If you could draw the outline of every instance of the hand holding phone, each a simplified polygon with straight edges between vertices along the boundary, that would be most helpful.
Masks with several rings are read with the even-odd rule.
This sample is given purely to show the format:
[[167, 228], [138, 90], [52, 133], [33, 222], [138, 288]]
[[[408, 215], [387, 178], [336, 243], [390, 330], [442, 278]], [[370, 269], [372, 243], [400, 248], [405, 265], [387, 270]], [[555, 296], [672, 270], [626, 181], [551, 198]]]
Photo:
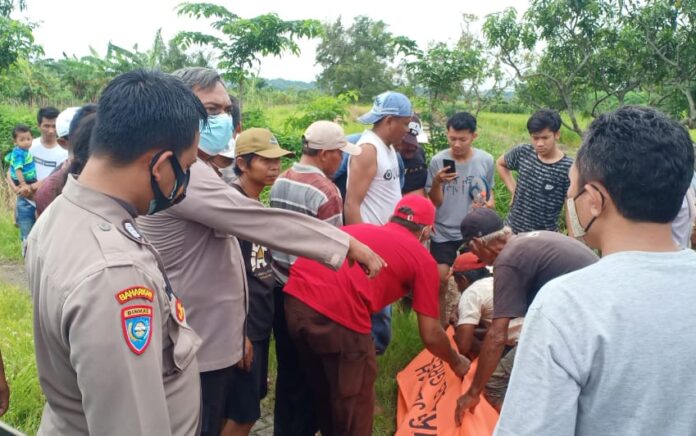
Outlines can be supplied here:
[[443, 167], [447, 167], [447, 174], [456, 173], [455, 161], [451, 159], [443, 159]]

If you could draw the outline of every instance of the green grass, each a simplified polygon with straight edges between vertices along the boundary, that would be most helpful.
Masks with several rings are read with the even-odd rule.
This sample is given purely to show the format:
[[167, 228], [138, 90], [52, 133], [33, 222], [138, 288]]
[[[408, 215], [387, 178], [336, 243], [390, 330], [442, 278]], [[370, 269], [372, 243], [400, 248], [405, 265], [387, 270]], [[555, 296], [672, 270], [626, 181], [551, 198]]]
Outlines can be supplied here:
[[19, 230], [14, 223], [14, 217], [15, 197], [3, 179], [0, 183], [0, 262], [22, 262], [21, 247], [21, 242], [19, 238]]
[[15, 287], [0, 284], [0, 345], [11, 395], [9, 411], [1, 419], [28, 434], [35, 434], [39, 426], [44, 400], [38, 381], [38, 376], [35, 363], [32, 327], [32, 304], [28, 294]]
[[397, 303], [393, 305], [392, 330], [392, 339], [384, 355], [378, 357], [378, 377], [375, 385], [377, 404], [381, 408], [381, 412], [375, 415], [374, 422], [373, 435], [394, 435], [396, 428], [397, 387], [396, 376], [423, 348], [418, 330], [416, 316], [413, 311], [407, 310]]

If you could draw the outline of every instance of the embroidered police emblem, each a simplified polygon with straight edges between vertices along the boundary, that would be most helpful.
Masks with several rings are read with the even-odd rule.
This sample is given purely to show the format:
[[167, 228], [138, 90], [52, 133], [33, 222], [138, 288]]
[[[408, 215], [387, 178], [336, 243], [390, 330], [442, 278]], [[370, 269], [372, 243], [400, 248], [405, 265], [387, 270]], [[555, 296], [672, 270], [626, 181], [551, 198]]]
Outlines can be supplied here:
[[141, 355], [146, 349], [150, 343], [151, 335], [153, 311], [151, 306], [140, 305], [123, 308], [121, 314], [123, 334], [127, 344], [131, 351], [137, 355]]

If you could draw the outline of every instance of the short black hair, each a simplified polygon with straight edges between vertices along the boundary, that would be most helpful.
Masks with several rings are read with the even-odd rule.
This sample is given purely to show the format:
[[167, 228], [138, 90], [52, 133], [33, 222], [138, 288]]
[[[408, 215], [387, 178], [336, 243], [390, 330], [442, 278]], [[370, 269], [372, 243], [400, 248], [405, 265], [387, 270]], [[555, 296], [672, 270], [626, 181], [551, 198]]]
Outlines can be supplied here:
[[96, 113], [88, 113], [80, 118], [78, 123], [75, 127], [71, 125], [71, 131], [70, 138], [72, 149], [73, 158], [68, 173], [73, 174], [80, 174], [90, 155], [89, 145], [93, 130], [96, 123]]
[[321, 150], [312, 148], [308, 146], [309, 143], [303, 134], [302, 139], [302, 147], [301, 154], [307, 156], [314, 157], [320, 154]]
[[548, 128], [552, 132], [559, 132], [561, 125], [561, 118], [558, 112], [552, 109], [541, 109], [534, 113], [528, 120], [527, 125], [527, 129], [530, 134], [540, 132], [543, 130]]
[[[239, 157], [243, 158], [246, 163], [247, 166], [251, 165], [251, 163], [255, 156], [258, 156], [254, 153], [249, 153], [244, 155], [236, 156], [235, 159]], [[235, 162], [235, 163], [233, 167], [233, 171], [235, 175], [239, 177], [243, 174], [243, 172]]]
[[425, 225], [418, 224], [396, 216], [392, 216], [390, 219], [390, 222], [398, 224], [413, 232], [420, 231], [427, 226]]
[[236, 132], [241, 124], [241, 109], [240, 102], [238, 98], [230, 94], [229, 96], [231, 101], [231, 114], [233, 118], [233, 132]]
[[452, 274], [456, 277], [464, 277], [468, 280], [469, 286], [480, 279], [485, 278], [491, 276], [490, 271], [486, 267], [482, 267], [477, 269], [461, 272], [455, 272]]
[[116, 163], [129, 164], [150, 150], [157, 149], [172, 150], [177, 157], [194, 142], [201, 120], [207, 124], [207, 112], [197, 96], [178, 78], [162, 72], [137, 69], [120, 75], [111, 81], [103, 91], [98, 105], [97, 116], [90, 143], [90, 153], [95, 156], [100, 155], [110, 156]]
[[477, 123], [476, 119], [473, 115], [468, 112], [463, 111], [456, 113], [449, 118], [446, 125], [447, 130], [452, 129], [456, 131], [468, 130], [472, 133], [476, 132], [477, 127]]
[[69, 132], [68, 139], [72, 141], [72, 132], [75, 132], [78, 126], [84, 117], [97, 111], [97, 105], [93, 103], [88, 103], [78, 109], [72, 119], [69, 126]]
[[31, 132], [31, 130], [29, 126], [25, 124], [16, 124], [12, 131], [12, 139], [16, 139], [18, 134], [21, 133]]
[[604, 185], [621, 215], [628, 220], [640, 222], [669, 223], [677, 216], [694, 173], [694, 151], [689, 134], [683, 126], [655, 109], [636, 106], [626, 106], [599, 116], [590, 125], [576, 159], [581, 187], [596, 180]]
[[43, 119], [47, 119], [52, 120], [57, 118], [60, 113], [58, 109], [54, 107], [49, 106], [47, 107], [40, 108], [37, 114], [37, 122], [39, 126]]

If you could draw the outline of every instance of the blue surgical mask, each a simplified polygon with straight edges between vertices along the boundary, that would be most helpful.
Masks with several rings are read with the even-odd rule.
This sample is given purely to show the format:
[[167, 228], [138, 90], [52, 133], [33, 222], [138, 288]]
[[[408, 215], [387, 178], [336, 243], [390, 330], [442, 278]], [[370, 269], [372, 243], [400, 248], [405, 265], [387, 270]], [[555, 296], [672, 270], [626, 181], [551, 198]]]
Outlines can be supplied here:
[[214, 156], [227, 149], [229, 143], [233, 132], [233, 121], [231, 115], [222, 112], [221, 114], [209, 116], [207, 127], [202, 120], [200, 126], [200, 135], [199, 148], [208, 155]]

